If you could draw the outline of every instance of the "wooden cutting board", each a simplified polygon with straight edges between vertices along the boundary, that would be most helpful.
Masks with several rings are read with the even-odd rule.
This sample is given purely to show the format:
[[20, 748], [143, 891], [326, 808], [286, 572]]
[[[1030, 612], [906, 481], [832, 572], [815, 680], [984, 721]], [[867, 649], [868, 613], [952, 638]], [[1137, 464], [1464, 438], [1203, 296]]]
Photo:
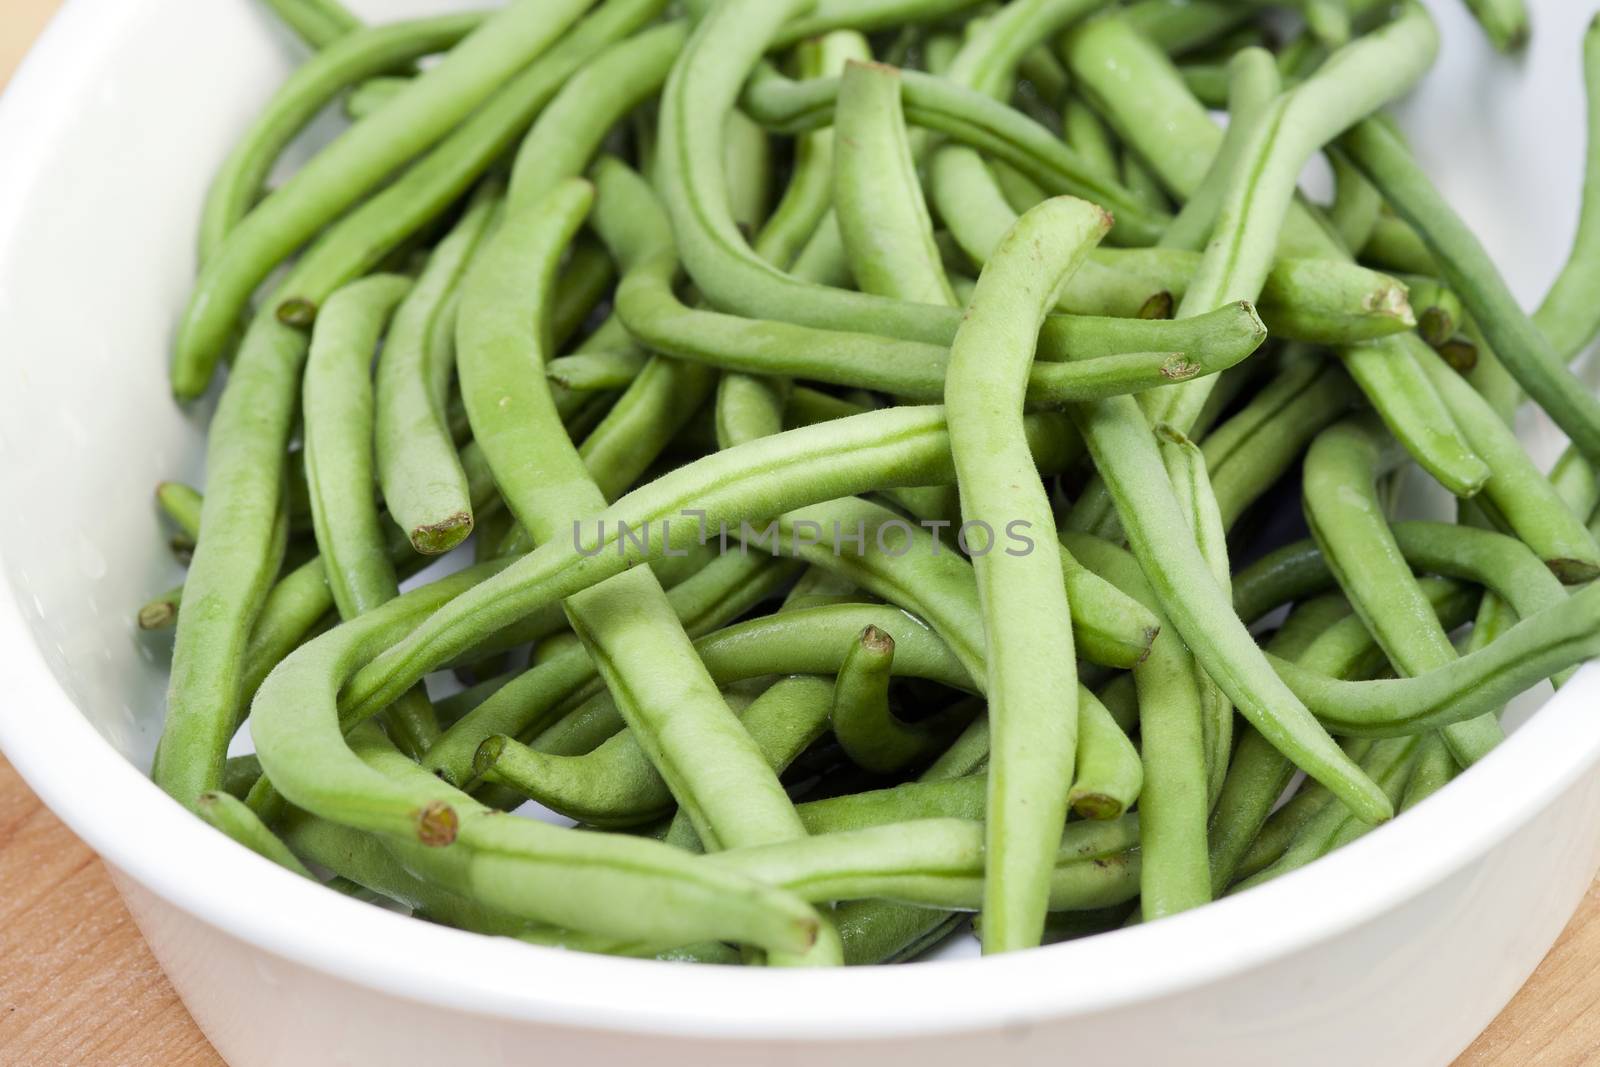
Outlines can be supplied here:
[[[98, 859], [38, 801], [4, 759], [0, 757], [0, 1067], [212, 1067], [223, 1063], [189, 1016], [149, 952]], [[1456, 1067], [1582, 1067], [1600, 1062], [1600, 971], [1600, 886], [1597, 882], [1572, 923], [1525, 988], [1486, 1033], [1457, 1062]], [[0, 84], [4, 83], [60, 0], [0, 0]]]

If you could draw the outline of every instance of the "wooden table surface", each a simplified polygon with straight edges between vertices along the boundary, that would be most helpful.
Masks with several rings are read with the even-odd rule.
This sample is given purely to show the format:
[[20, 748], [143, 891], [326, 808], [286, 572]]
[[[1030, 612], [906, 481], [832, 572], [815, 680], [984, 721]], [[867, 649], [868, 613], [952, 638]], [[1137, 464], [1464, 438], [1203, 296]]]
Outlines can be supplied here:
[[[97, 858], [35, 798], [8, 763], [0, 756], [0, 1065], [22, 1067], [209, 1067], [223, 1063], [192, 1021], [151, 955]], [[1600, 1015], [1593, 1011], [1600, 999], [1600, 883], [1595, 883], [1582, 908], [1532, 979], [1484, 1035], [1457, 1062], [1456, 1067], [1579, 1067], [1600, 1063]], [[60, 0], [0, 0], [0, 85], [5, 80]]]

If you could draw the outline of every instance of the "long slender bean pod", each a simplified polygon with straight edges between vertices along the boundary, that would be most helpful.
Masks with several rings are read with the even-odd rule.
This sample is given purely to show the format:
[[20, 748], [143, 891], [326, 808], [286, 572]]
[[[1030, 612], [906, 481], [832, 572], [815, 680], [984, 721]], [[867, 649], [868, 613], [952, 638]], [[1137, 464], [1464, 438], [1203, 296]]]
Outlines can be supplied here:
[[434, 144], [486, 99], [510, 76], [547, 48], [592, 0], [557, 0], [553, 3], [522, 2], [488, 19], [387, 106], [343, 135], [241, 220], [214, 255], [206, 261], [179, 334], [173, 368], [173, 388], [181, 400], [202, 394], [238, 317], [258, 284], [291, 252], [406, 161]]
[[432, 556], [448, 551], [470, 534], [474, 522], [470, 491], [446, 417], [453, 366], [453, 315], [459, 282], [493, 222], [499, 203], [499, 189], [491, 184], [480, 193], [451, 233], [438, 245], [411, 293], [398, 309], [378, 366], [375, 435], [378, 480], [392, 518], [401, 526], [418, 552]]

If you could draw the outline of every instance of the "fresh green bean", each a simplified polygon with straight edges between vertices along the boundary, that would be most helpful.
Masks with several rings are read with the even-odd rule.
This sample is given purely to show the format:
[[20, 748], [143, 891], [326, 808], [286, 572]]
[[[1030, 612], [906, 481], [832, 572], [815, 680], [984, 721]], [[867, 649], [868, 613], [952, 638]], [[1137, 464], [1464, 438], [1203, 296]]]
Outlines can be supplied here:
[[[405, 864], [445, 888], [522, 917], [600, 933], [688, 943], [706, 938], [751, 941], [777, 950], [803, 951], [816, 936], [817, 916], [789, 899], [745, 882], [733, 883], [670, 848], [644, 840], [586, 834], [525, 820], [504, 820], [404, 758], [386, 759], [383, 771], [368, 765], [340, 738], [328, 673], [348, 663], [351, 649], [414, 615], [414, 601], [429, 600], [413, 592], [344, 628], [339, 639], [296, 654], [269, 686], [284, 678], [282, 694], [303, 693], [312, 700], [267, 698], [276, 710], [255, 720], [266, 773], [284, 783], [295, 803], [317, 815], [362, 813], [344, 824], [391, 834], [391, 845]], [[418, 818], [395, 825], [372, 815], [386, 807], [416, 811]], [[272, 757], [280, 742], [306, 746], [288, 764]], [[481, 577], [481, 570], [426, 586], [420, 593]], [[280, 712], [285, 719], [306, 719], [283, 732], [275, 728]], [[616, 905], [596, 908], [596, 894]]]
[[293, 872], [313, 881], [319, 881], [293, 853], [241, 800], [226, 791], [202, 793], [195, 807], [196, 813], [210, 825], [257, 854]]
[[916, 163], [901, 107], [900, 74], [894, 67], [850, 61], [841, 76], [835, 125], [837, 139], [833, 202], [852, 271], [862, 291], [914, 303], [955, 306], [956, 299], [940, 263], [927, 206], [916, 173]]
[[1584, 35], [1583, 51], [1588, 119], [1588, 128], [1585, 176], [1578, 227], [1569, 257], [1532, 318], [1558, 355], [1570, 362], [1600, 331], [1600, 311], [1591, 297], [1600, 281], [1600, 22], [1592, 22]]
[[[906, 69], [902, 74], [902, 94], [907, 122], [945, 135], [1008, 164], [1053, 195], [1073, 195], [1089, 198], [1116, 212], [1119, 219], [1117, 237], [1130, 243], [1152, 240], [1166, 223], [1166, 215], [1151, 212], [1113, 178], [1104, 176], [1037, 122], [975, 91], [950, 80]], [[831, 123], [838, 91], [837, 79], [817, 79], [803, 83], [790, 81], [768, 65], [759, 66], [740, 102], [755, 119], [778, 132], [799, 133]]]
[[[1294, 767], [1252, 729], [1247, 729], [1241, 738], [1211, 821], [1210, 844], [1213, 892], [1220, 893], [1239, 875], [1249, 876], [1264, 867], [1282, 853], [1282, 846], [1264, 839], [1271, 812], [1293, 776]], [[1383, 658], [1363, 621], [1347, 612], [1346, 617], [1326, 627], [1297, 651], [1276, 641], [1268, 647], [1272, 653], [1291, 656], [1302, 667], [1336, 678], [1363, 678], [1382, 668]], [[1426, 578], [1419, 583], [1441, 625], [1455, 626], [1468, 617], [1477, 599], [1475, 591], [1451, 580]], [[1309, 804], [1303, 800], [1295, 810], [1299, 813], [1333, 799], [1324, 789], [1301, 791], [1314, 799]], [[1300, 817], [1296, 813], [1277, 819], [1274, 838]], [[1345, 742], [1346, 750], [1353, 753], [1369, 742]]]
[[[779, 839], [801, 831], [788, 798], [701, 668], [656, 577], [647, 570], [634, 570], [588, 595], [566, 602], [568, 617], [651, 757], [707, 841], [733, 843]], [[580, 515], [602, 508], [605, 497], [570, 444], [550, 439], [560, 434], [559, 421], [543, 380], [516, 382], [520, 363], [541, 369], [544, 361], [537, 319], [540, 293], [548, 289], [558, 252], [585, 214], [593, 195], [588, 183], [575, 180], [555, 187], [547, 196], [512, 210], [465, 284], [460, 347], [462, 388], [478, 441], [486, 452], [509, 506], [537, 541], [560, 537], [557, 516]], [[684, 746], [691, 741], [716, 769], [714, 784]], [[671, 678], [672, 698], [659, 698], [664, 679]], [[610, 611], [612, 605], [630, 604], [627, 612]]]
[[422, 74], [391, 104], [344, 134], [235, 225], [215, 255], [207, 259], [180, 331], [173, 368], [173, 387], [180, 399], [191, 399], [203, 393], [239, 316], [255, 288], [286, 256], [409, 159], [431, 147], [489, 97], [511, 75], [545, 50], [582, 12], [591, 0], [557, 0], [553, 3], [520, 2], [486, 19], [439, 63]]
[[1037, 476], [1022, 421], [1023, 398], [1040, 326], [1070, 275], [1112, 224], [1104, 211], [1079, 200], [1050, 199], [1021, 218], [986, 265], [951, 350], [944, 396], [964, 523], [987, 529], [987, 550], [973, 558], [987, 649], [987, 691], [992, 740], [989, 811], [986, 820], [987, 875], [984, 911], [990, 931], [984, 951], [1002, 952], [1039, 943], [1049, 871], [1045, 855], [1049, 838], [1067, 811], [1078, 716], [1070, 618], [1060, 557], [1056, 551], [995, 553], [1000, 531], [1049, 530], [1054, 524], [1047, 495]]
[[1278, 660], [1272, 665], [1326, 726], [1348, 736], [1393, 737], [1463, 721], [1505, 705], [1511, 698], [1540, 681], [1592, 656], [1600, 640], [1593, 631], [1600, 594], [1591, 584], [1550, 608], [1519, 622], [1493, 643], [1432, 672], [1411, 678], [1355, 683], [1334, 682]]
[[427, 19], [397, 22], [372, 28], [354, 29], [312, 56], [284, 84], [232, 150], [212, 182], [201, 217], [199, 243], [201, 261], [210, 260], [257, 201], [274, 163], [288, 144], [341, 91], [419, 57], [451, 48], [483, 22], [482, 13], [464, 13]]
[[[813, 901], [882, 898], [950, 910], [974, 910], [986, 896], [984, 829], [967, 820], [929, 819], [805, 838], [783, 844], [733, 850], [705, 858], [706, 864], [782, 887]], [[1139, 873], [1138, 820], [1131, 816], [1110, 822], [1081, 822], [1055, 833], [1047, 889], [1050, 910], [1084, 910], [1125, 902], [1136, 892]], [[984, 950], [990, 953], [994, 926], [987, 920]]]
[[[353, 618], [399, 595], [399, 585], [371, 488], [374, 480], [372, 447], [374, 394], [370, 373], [373, 355], [392, 314], [411, 288], [410, 278], [378, 274], [346, 287], [330, 298], [313, 336], [303, 384], [305, 457], [315, 533], [334, 603], [343, 619]], [[384, 715], [397, 742], [413, 756], [421, 756], [439, 735], [438, 723], [423, 687], [409, 689]]]
[[1417, 362], [1452, 413], [1456, 423], [1468, 436], [1473, 450], [1487, 461], [1491, 472], [1477, 503], [1491, 507], [1495, 518], [1535, 551], [1564, 583], [1573, 584], [1590, 580], [1600, 573], [1600, 546], [1529, 458], [1512, 431], [1482, 396], [1420, 341]]
[[1442, 199], [1396, 135], [1382, 123], [1368, 121], [1359, 125], [1339, 142], [1395, 208], [1423, 237], [1453, 291], [1457, 293], [1508, 371], [1593, 462], [1600, 462], [1600, 401], [1570, 373], [1548, 339], [1522, 309], [1473, 233]]
[[324, 49], [349, 35], [361, 26], [359, 19], [335, 0], [267, 0], [270, 7], [305, 43], [314, 49]]
[[1313, 722], [1308, 710], [1265, 666], [1258, 649], [1216, 584], [1192, 539], [1182, 535], [1186, 524], [1167, 479], [1151, 433], [1135, 400], [1119, 398], [1073, 409], [1073, 416], [1114, 498], [1124, 530], [1164, 610], [1201, 665], [1253, 725], [1306, 772], [1335, 791], [1354, 810], [1377, 823], [1393, 814], [1386, 798]]
[[[683, 306], [671, 291], [677, 263], [671, 228], [652, 200], [645, 182], [619, 162], [603, 159], [594, 174], [600, 192], [595, 223], [625, 272], [617, 294], [617, 311], [631, 332], [651, 349], [683, 359], [758, 374], [783, 375], [883, 390], [923, 401], [941, 395], [950, 357], [941, 346], [869, 334], [817, 329], [785, 322], [752, 320]], [[1155, 386], [1222, 369], [1249, 355], [1265, 336], [1265, 329], [1249, 305], [1234, 305], [1195, 320], [1178, 331], [1170, 323], [1056, 317], [1042, 336], [1056, 339], [1055, 352], [1072, 352], [1075, 361], [1038, 363], [1030, 370], [1030, 399], [1039, 404]], [[960, 312], [950, 307], [951, 322], [959, 324]]]
[[1519, 52], [1525, 46], [1530, 35], [1530, 25], [1525, 0], [1463, 0], [1497, 50], [1507, 53]]
[[1108, 5], [1107, 0], [1020, 0], [1004, 7], [992, 17], [984, 20], [965, 42], [944, 74], [947, 79], [998, 99], [1004, 99], [1016, 83], [1018, 67], [1029, 52], [1056, 36], [1068, 25]]
[[229, 736], [239, 718], [243, 657], [251, 626], [280, 564], [275, 548], [285, 456], [301, 367], [309, 344], [304, 334], [281, 324], [269, 314], [259, 314], [247, 333], [212, 422], [207, 454], [208, 479], [202, 519], [205, 532], [191, 562], [183, 596], [189, 608], [179, 614], [164, 730], [151, 773], [155, 781], [183, 804], [193, 805], [201, 793], [218, 789]]
[[[1437, 623], [1435, 614], [1415, 582], [1388, 525], [1376, 489], [1376, 481], [1400, 461], [1373, 420], [1358, 418], [1339, 423], [1320, 434], [1309, 450], [1304, 467], [1303, 502], [1309, 527], [1356, 613], [1365, 621], [1396, 668], [1405, 675], [1417, 675], [1443, 666], [1456, 658], [1447, 633]], [[1452, 754], [1463, 768], [1484, 757], [1504, 736], [1491, 716], [1471, 723], [1453, 725], [1444, 732]]]
[[1234, 179], [1234, 173], [1266, 111], [1281, 90], [1281, 79], [1271, 54], [1262, 49], [1245, 49], [1234, 55], [1228, 66], [1227, 75], [1230, 121], [1220, 146], [1205, 178], [1190, 197], [1159, 242], [1162, 246], [1201, 251], [1209, 240]]
[[451, 550], [472, 532], [474, 519], [470, 491], [446, 418], [454, 360], [453, 331], [459, 282], [472, 256], [489, 231], [500, 203], [499, 187], [486, 184], [452, 232], [439, 244], [410, 294], [397, 311], [377, 370], [375, 444], [378, 477], [387, 507], [418, 553], [434, 555]]
[[311, 319], [324, 292], [370, 269], [424, 225], [442, 214], [509, 150], [546, 102], [558, 92], [567, 77], [613, 41], [625, 36], [658, 13], [664, 0], [610, 0], [583, 20], [401, 176], [335, 223], [307, 252], [273, 301], [285, 317]]
[[[1161, 918], [1202, 905], [1211, 899], [1206, 837], [1208, 797], [1203, 699], [1195, 660], [1172, 629], [1164, 626], [1153, 643], [1150, 656], [1132, 670], [1138, 700], [1143, 784], [1139, 800], [1142, 851], [1145, 857], [1140, 876], [1140, 908], [1147, 919]], [[1136, 562], [1126, 552], [1091, 538], [1076, 535], [1069, 542], [1086, 564], [1154, 610], [1160, 605]]]
[[[1391, 23], [1343, 48], [1312, 77], [1267, 106], [1234, 168], [1202, 266], [1178, 311], [1179, 318], [1200, 313], [1230, 301], [1257, 299], [1280, 241], [1279, 233], [1290, 210], [1300, 173], [1311, 156], [1342, 131], [1410, 88], [1430, 65], [1437, 50], [1437, 34], [1430, 17], [1422, 7], [1408, 3]], [[1209, 385], [1164, 392], [1151, 409], [1156, 419], [1186, 431], [1199, 413]]]
[[687, 37], [687, 28], [681, 21], [665, 23], [609, 46], [569, 78], [539, 117], [518, 149], [513, 167], [508, 199], [514, 208], [541, 197], [560, 179], [581, 173], [611, 127], [659, 90]]

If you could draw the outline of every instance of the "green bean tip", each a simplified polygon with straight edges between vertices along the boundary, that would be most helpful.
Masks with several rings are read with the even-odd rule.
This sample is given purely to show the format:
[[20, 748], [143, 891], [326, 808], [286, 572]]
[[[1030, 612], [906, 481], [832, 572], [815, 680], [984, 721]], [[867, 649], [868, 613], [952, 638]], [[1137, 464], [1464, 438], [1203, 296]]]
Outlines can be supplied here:
[[459, 512], [439, 522], [417, 527], [410, 532], [409, 539], [415, 550], [422, 555], [441, 555], [456, 547], [470, 535], [474, 527], [474, 518], [470, 513]]
[[492, 735], [483, 741], [476, 750], [473, 761], [474, 775], [481, 778], [487, 775], [498, 761], [510, 739], [503, 735]]
[[1548, 568], [1564, 585], [1579, 585], [1588, 583], [1600, 577], [1600, 567], [1593, 562], [1568, 558], [1558, 558], [1545, 561]]
[[301, 329], [308, 329], [314, 325], [317, 315], [318, 309], [315, 303], [307, 299], [295, 297], [285, 300], [276, 307], [275, 316], [284, 325]]
[[1176, 303], [1172, 293], [1165, 289], [1154, 294], [1145, 301], [1138, 311], [1137, 318], [1144, 320], [1168, 320], [1172, 318], [1176, 307]]

